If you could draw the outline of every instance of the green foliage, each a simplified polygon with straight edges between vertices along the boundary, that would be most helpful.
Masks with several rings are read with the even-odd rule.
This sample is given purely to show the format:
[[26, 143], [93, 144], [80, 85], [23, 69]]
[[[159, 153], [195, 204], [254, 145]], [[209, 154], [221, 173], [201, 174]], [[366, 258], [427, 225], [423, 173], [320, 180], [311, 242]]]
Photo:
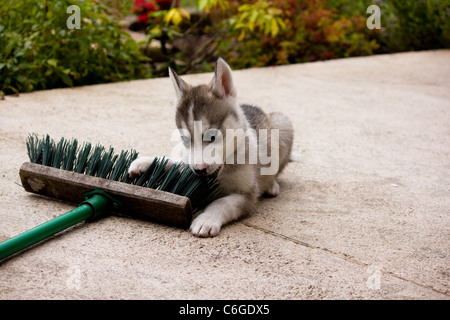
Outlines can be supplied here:
[[[138, 44], [126, 33], [120, 30], [117, 20], [109, 18], [107, 13], [121, 18], [133, 5], [133, 0], [54, 0], [27, 1], [23, 0], [5, 0], [0, 2], [0, 95], [67, 86], [73, 86], [167, 75], [167, 67], [171, 66], [180, 73], [212, 71], [212, 63], [220, 56], [227, 60], [234, 68], [243, 68], [285, 64], [401, 51], [450, 48], [450, 5], [448, 0], [317, 0], [183, 0], [163, 9], [159, 4], [169, 1], [146, 0], [155, 9], [146, 15], [148, 42]], [[370, 4], [377, 4], [381, 10], [381, 30], [366, 28], [367, 8]], [[77, 4], [81, 10], [81, 29], [67, 29], [66, 22], [71, 14], [66, 11], [70, 4]], [[160, 46], [154, 46], [156, 40]]]
[[229, 19], [230, 25], [228, 34], [224, 34], [225, 41], [218, 42], [220, 55], [233, 65], [242, 68], [253, 66], [262, 66], [293, 63], [372, 54], [379, 45], [368, 37], [365, 21], [365, 17], [357, 13], [350, 17], [345, 16], [328, 6], [327, 1], [315, 0], [301, 1], [279, 0], [268, 1], [258, 0], [251, 4], [240, 6], [237, 13], [239, 23], [235, 23], [234, 17]]
[[[81, 1], [20, 1], [9, 0], [0, 2], [0, 94], [4, 94], [24, 92], [41, 89], [91, 84], [132, 79], [150, 76], [149, 70], [144, 63], [146, 58], [140, 53], [138, 45], [128, 34], [120, 30], [117, 23], [103, 13], [105, 9], [91, 0]], [[67, 13], [67, 9], [72, 3], [79, 6], [81, 14], [81, 29], [69, 29], [65, 23], [72, 13]]]
[[[250, 0], [245, 2], [232, 0], [198, 0], [199, 15], [198, 19], [178, 19], [176, 23], [168, 23], [167, 13], [161, 12], [155, 13], [149, 21], [149, 34], [151, 39], [159, 39], [164, 56], [168, 62], [162, 70], [168, 65], [177, 68], [181, 72], [210, 71], [200, 64], [206, 61], [212, 62], [220, 55], [235, 68], [244, 68], [283, 64], [373, 54], [379, 45], [375, 37], [371, 36], [366, 26], [365, 7], [363, 12], [356, 12], [349, 16], [328, 5], [326, 0], [305, 0], [301, 1], [285, 0]], [[200, 35], [211, 41], [197, 41], [195, 50], [178, 49], [177, 43], [191, 35]]]
[[380, 6], [385, 25], [385, 32], [381, 35], [380, 39], [387, 52], [398, 51], [421, 50], [444, 48], [450, 48], [450, 0], [390, 0]]
[[245, 37], [247, 33], [258, 34], [274, 38], [279, 34], [280, 30], [286, 30], [286, 25], [283, 20], [283, 12], [281, 9], [274, 7], [267, 1], [260, 0], [254, 4], [247, 4], [241, 5], [238, 9], [239, 16], [230, 18], [229, 20], [230, 26], [234, 33], [239, 33], [237, 40], [242, 41]]
[[[450, 47], [450, 8], [448, 0], [358, 0], [353, 1], [341, 0], [251, 0], [244, 1], [232, 0], [198, 0], [199, 17], [195, 19], [178, 19], [176, 24], [172, 23], [161, 25], [166, 13], [159, 13], [160, 19], [150, 20], [150, 33], [154, 39], [161, 39], [163, 52], [162, 71], [168, 64], [182, 72], [210, 71], [210, 66], [204, 62], [214, 62], [218, 56], [224, 57], [234, 68], [243, 68], [293, 63], [347, 57], [369, 55], [377, 53], [430, 49]], [[377, 4], [381, 10], [381, 30], [367, 28], [366, 21], [369, 16], [367, 9], [370, 4]], [[188, 44], [180, 47], [176, 44], [184, 41], [193, 35], [200, 35], [193, 39], [197, 50], [183, 50]], [[205, 37], [211, 41], [203, 41]]]
[[372, 1], [360, 0], [349, 1], [345, 0], [328, 0], [329, 5], [341, 13], [349, 16], [356, 12], [364, 13], [369, 3], [379, 5], [381, 12], [381, 32], [370, 32], [369, 35], [379, 43], [381, 47], [375, 52], [392, 52], [416, 50], [426, 50], [450, 47], [450, 0], [376, 0]]
[[114, 18], [121, 19], [129, 15], [133, 8], [134, 0], [96, 0], [96, 3], [98, 3], [106, 9], [107, 14]]

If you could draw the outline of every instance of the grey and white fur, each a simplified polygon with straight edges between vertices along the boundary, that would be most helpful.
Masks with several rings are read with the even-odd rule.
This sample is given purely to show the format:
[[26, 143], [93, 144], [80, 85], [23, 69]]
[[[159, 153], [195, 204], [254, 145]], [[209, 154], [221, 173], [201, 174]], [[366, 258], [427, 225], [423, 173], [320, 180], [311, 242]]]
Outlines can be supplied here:
[[[176, 95], [176, 125], [179, 129], [185, 151], [182, 161], [189, 164], [191, 168], [196, 174], [203, 175], [216, 174], [219, 182], [226, 196], [212, 202], [192, 222], [190, 228], [191, 233], [200, 237], [212, 237], [218, 235], [222, 226], [253, 211], [259, 197], [264, 196], [277, 196], [281, 190], [276, 178], [289, 162], [293, 141], [293, 128], [289, 119], [281, 113], [275, 113], [265, 114], [260, 108], [248, 105], [239, 105], [237, 98], [237, 93], [233, 81], [231, 69], [223, 59], [219, 58], [217, 62], [214, 77], [209, 85], [191, 86], [179, 77], [173, 70], [169, 68], [169, 74], [174, 86]], [[197, 128], [197, 132], [201, 130], [203, 137], [200, 147], [206, 148], [209, 143], [223, 144], [222, 161], [209, 162], [203, 161], [194, 161], [194, 151], [195, 147], [194, 138], [195, 124], [200, 124], [201, 128]], [[273, 174], [261, 174], [266, 170], [273, 164], [257, 160], [256, 163], [251, 161], [251, 146], [262, 146], [266, 149], [267, 155], [271, 154], [273, 143], [278, 143], [277, 166], [275, 171], [265, 171]], [[135, 160], [131, 165], [129, 171], [132, 176], [138, 176], [146, 170], [153, 159], [152, 157], [142, 157]], [[227, 135], [237, 130], [245, 133], [245, 145], [237, 144], [237, 137], [232, 137], [227, 140]], [[245, 162], [240, 164], [237, 160], [239, 148], [245, 148]], [[278, 130], [278, 141], [271, 141], [273, 128]], [[264, 131], [268, 134], [259, 134]]]

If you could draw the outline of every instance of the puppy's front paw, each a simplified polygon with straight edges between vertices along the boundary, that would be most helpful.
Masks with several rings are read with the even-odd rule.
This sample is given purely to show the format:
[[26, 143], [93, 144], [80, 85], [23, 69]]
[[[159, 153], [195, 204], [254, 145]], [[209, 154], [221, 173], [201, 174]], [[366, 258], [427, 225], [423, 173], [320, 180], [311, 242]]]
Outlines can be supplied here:
[[265, 195], [271, 197], [275, 197], [279, 195], [280, 191], [280, 187], [276, 179], [274, 179], [272, 185], [266, 190]]
[[155, 158], [151, 157], [142, 157], [133, 161], [130, 166], [128, 170], [129, 175], [133, 178], [138, 177], [145, 173], [148, 168]]
[[205, 211], [205, 212], [201, 214], [191, 223], [190, 230], [193, 235], [200, 237], [213, 237], [218, 235], [220, 231], [222, 224], [220, 216], [216, 215], [212, 212]]

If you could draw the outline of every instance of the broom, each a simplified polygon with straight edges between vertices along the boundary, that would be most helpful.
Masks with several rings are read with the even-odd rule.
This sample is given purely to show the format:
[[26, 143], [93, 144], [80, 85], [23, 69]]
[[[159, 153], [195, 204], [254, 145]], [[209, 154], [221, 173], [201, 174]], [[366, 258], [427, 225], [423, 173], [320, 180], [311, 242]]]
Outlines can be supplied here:
[[23, 163], [19, 173], [23, 187], [26, 191], [70, 202], [80, 203], [79, 207], [5, 241], [0, 244], [0, 260], [43, 240], [84, 220], [90, 221], [111, 211], [135, 217], [184, 228], [188, 227], [192, 219], [192, 215], [220, 196], [221, 192], [215, 177], [201, 177], [196, 175], [183, 163], [175, 163], [169, 166], [166, 158], [155, 158], [145, 173], [137, 178], [130, 177], [128, 173], [129, 164], [139, 156], [135, 150], [122, 151], [117, 155], [112, 147], [108, 149], [98, 144], [94, 146], [90, 143], [79, 144], [76, 139], [68, 140], [62, 138], [56, 143], [48, 134], [41, 139], [35, 134], [29, 134], [26, 143], [30, 162]]

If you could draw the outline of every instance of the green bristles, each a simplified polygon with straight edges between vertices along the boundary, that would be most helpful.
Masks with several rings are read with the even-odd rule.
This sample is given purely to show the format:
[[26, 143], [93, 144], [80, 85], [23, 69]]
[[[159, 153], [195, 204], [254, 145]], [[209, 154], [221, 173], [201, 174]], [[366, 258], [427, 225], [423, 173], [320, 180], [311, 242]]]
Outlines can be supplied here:
[[91, 144], [89, 143], [84, 143], [80, 150], [79, 149], [78, 155], [75, 161], [75, 169], [74, 171], [78, 173], [84, 173], [89, 157], [91, 149]]
[[146, 172], [140, 176], [137, 180], [135, 184], [141, 186], [147, 187], [155, 189], [158, 187], [161, 180], [165, 171], [168, 160], [163, 157], [162, 159], [156, 158], [152, 162]]
[[65, 154], [65, 149], [68, 142], [63, 138], [62, 137], [56, 146], [56, 149], [51, 151], [51, 167], [53, 167], [57, 168], [61, 167], [62, 161]]
[[42, 146], [42, 141], [38, 138], [36, 134], [32, 134], [34, 135], [29, 135], [27, 141], [26, 140], [27, 149], [28, 157], [29, 155], [30, 162], [36, 163], [41, 162], [42, 152], [43, 147]]
[[191, 204], [194, 211], [202, 208], [212, 201], [220, 196], [220, 189], [215, 177], [202, 177], [195, 175], [184, 163], [176, 163], [168, 167], [168, 158], [155, 158], [145, 173], [136, 179], [130, 178], [128, 174], [128, 169], [131, 163], [139, 156], [135, 150], [123, 151], [116, 155], [112, 146], [107, 150], [98, 143], [93, 149], [91, 143], [84, 143], [80, 148], [76, 139], [68, 140], [61, 138], [57, 144], [48, 134], [40, 140], [37, 135], [33, 134], [28, 136], [26, 144], [30, 162], [70, 171], [140, 186], [169, 192], [187, 197], [191, 200]]
[[51, 155], [55, 145], [53, 139], [52, 141], [48, 135], [45, 138], [42, 143], [43, 147], [42, 154], [42, 164], [46, 166], [51, 166], [51, 161], [52, 155]]
[[69, 171], [72, 171], [74, 166], [75, 161], [78, 142], [75, 138], [72, 142], [68, 142], [64, 153], [62, 165], [62, 169]]
[[128, 179], [128, 172], [127, 172], [129, 164], [136, 159], [138, 154], [135, 150], [131, 150], [130, 152], [128, 151], [121, 151], [121, 152], [113, 168], [110, 176], [109, 179], [117, 181], [126, 182]]
[[104, 147], [100, 145], [97, 144], [94, 149], [89, 159], [85, 173], [86, 174], [91, 176], [95, 176], [95, 174], [102, 158], [102, 154], [104, 151]]

